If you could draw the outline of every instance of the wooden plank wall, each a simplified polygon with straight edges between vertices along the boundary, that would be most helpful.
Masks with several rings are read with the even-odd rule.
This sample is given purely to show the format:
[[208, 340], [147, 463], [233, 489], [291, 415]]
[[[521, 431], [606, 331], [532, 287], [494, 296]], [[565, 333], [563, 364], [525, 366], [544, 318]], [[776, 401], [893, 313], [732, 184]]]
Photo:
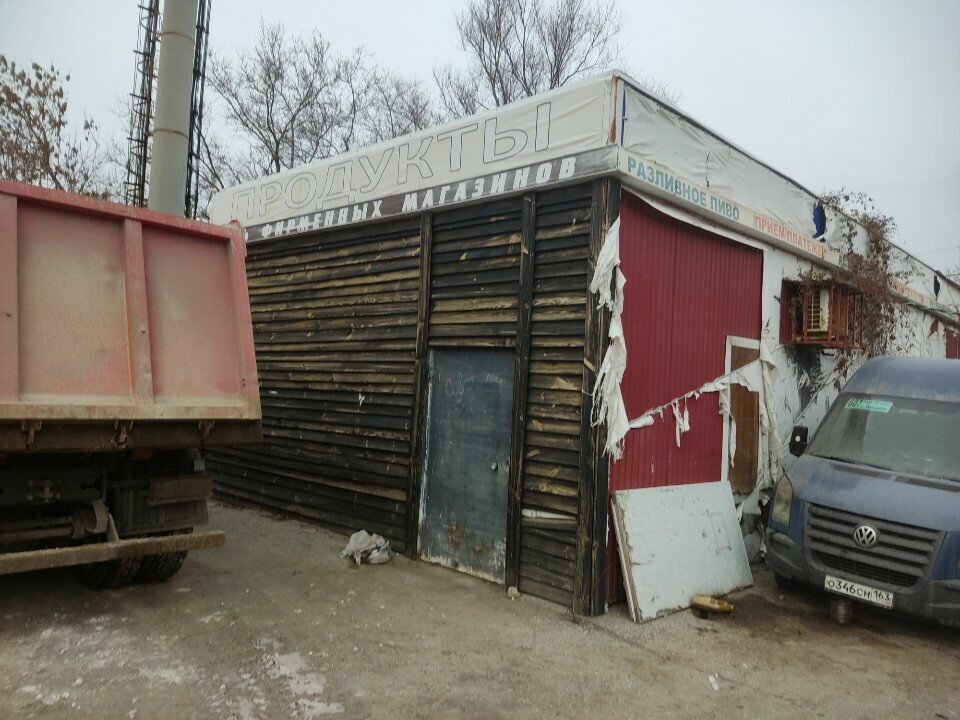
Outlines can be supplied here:
[[362, 528], [388, 536], [397, 551], [405, 548], [419, 281], [420, 225], [416, 218], [299, 237], [282, 237], [249, 245], [247, 265], [263, 412], [264, 445], [215, 453], [207, 462], [219, 476], [216, 494], [227, 499], [256, 504], [326, 524], [347, 533]]
[[433, 230], [430, 287], [429, 347], [514, 347], [517, 328], [517, 302], [520, 274], [520, 253], [522, 198], [516, 197], [436, 214], [433, 218]]
[[527, 592], [587, 613], [595, 611], [586, 595], [590, 583], [593, 522], [577, 522], [595, 495], [594, 434], [585, 420], [591, 410], [583, 385], [592, 375], [584, 369], [585, 331], [591, 312], [587, 292], [596, 252], [599, 223], [591, 211], [597, 201], [600, 180], [397, 221], [365, 225], [302, 237], [282, 237], [249, 246], [248, 271], [264, 416], [264, 445], [215, 453], [207, 462], [220, 476], [216, 492], [222, 497], [286, 512], [351, 533], [360, 527], [387, 535], [398, 550], [415, 554], [424, 412], [424, 375], [428, 350], [441, 347], [516, 348], [518, 373], [528, 369], [525, 386], [518, 385], [517, 437], [513, 440], [512, 503], [509, 513], [507, 581]]
[[581, 481], [580, 450], [585, 319], [590, 271], [591, 186], [580, 185], [537, 194], [529, 372], [522, 476], [522, 509], [519, 563], [519, 589], [573, 607], [577, 565], [577, 521]]

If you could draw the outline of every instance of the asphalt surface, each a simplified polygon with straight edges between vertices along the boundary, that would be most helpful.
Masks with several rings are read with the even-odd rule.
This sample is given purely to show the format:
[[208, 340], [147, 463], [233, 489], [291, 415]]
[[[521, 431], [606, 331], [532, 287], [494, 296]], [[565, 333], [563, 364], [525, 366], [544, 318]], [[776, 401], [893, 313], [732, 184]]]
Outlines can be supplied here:
[[858, 609], [853, 625], [840, 627], [829, 621], [826, 596], [815, 593], [781, 593], [763, 568], [755, 568], [756, 587], [734, 595], [735, 614], [701, 621], [686, 611], [639, 626], [630, 622], [621, 605], [599, 619], [574, 618], [565, 608], [527, 596], [511, 601], [498, 586], [420, 562], [396, 558], [389, 565], [354, 567], [337, 557], [347, 538], [322, 529], [250, 510], [214, 506], [211, 524], [228, 532], [225, 547], [191, 554], [182, 572], [167, 583], [103, 591], [86, 590], [65, 570], [0, 578], [0, 718], [241, 718], [494, 718], [843, 718], [960, 720], [960, 632]]

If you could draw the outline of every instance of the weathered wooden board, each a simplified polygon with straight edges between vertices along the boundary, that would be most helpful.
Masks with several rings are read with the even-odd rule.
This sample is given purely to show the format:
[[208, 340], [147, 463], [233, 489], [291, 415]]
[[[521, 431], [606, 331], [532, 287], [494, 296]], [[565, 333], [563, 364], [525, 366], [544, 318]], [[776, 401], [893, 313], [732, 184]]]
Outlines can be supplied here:
[[514, 347], [517, 330], [517, 300], [520, 283], [520, 252], [522, 221], [522, 198], [516, 197], [433, 215], [430, 275], [430, 312], [428, 334], [430, 347]]
[[217, 495], [259, 505], [352, 532], [361, 527], [387, 536], [398, 550], [405, 549], [418, 307], [420, 228], [418, 219], [354, 227], [300, 238], [278, 238], [249, 245], [247, 261], [264, 418], [264, 442], [258, 448], [217, 452], [207, 462], [218, 474]]
[[[583, 363], [587, 298], [592, 200], [590, 185], [581, 185], [536, 194], [532, 279], [528, 385], [526, 399], [521, 488], [522, 520], [520, 530], [518, 589], [582, 610], [581, 603], [575, 603], [578, 499], [582, 482], [580, 451], [583, 404]], [[532, 515], [558, 523], [551, 533], [551, 552], [546, 551]]]

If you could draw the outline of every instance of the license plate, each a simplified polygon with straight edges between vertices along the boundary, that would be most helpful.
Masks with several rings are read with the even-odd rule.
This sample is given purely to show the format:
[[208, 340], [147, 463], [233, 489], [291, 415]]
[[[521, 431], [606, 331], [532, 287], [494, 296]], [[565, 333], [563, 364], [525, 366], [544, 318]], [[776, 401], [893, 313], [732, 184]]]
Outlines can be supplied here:
[[894, 594], [890, 592], [881, 590], [835, 577], [826, 575], [824, 583], [825, 590], [853, 598], [889, 609], [893, 607]]

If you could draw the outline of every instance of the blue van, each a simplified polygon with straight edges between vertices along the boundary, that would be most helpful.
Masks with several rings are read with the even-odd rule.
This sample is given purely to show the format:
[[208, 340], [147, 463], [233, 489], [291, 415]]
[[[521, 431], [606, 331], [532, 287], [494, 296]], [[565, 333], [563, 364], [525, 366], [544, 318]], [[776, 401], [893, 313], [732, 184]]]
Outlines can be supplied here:
[[782, 587], [801, 582], [860, 602], [960, 627], [960, 362], [954, 360], [882, 357], [869, 360], [848, 381], [808, 445], [807, 428], [798, 425], [791, 434], [790, 451], [799, 458], [778, 482], [766, 534], [767, 562]]

